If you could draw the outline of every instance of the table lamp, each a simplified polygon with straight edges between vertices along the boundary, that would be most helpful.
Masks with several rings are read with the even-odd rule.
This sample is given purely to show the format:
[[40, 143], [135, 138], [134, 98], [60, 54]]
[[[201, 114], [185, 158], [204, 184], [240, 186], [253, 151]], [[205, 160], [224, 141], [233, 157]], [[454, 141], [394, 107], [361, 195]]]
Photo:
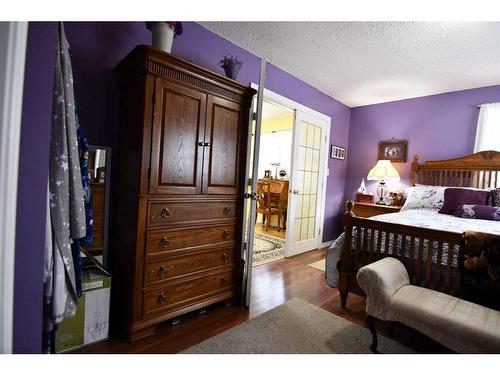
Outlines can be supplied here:
[[379, 181], [379, 185], [377, 187], [377, 194], [380, 200], [376, 204], [382, 205], [386, 205], [383, 198], [387, 195], [388, 191], [385, 180], [392, 180], [399, 181], [400, 177], [398, 172], [391, 163], [391, 160], [378, 160], [375, 166], [368, 172], [367, 180], [372, 180]]

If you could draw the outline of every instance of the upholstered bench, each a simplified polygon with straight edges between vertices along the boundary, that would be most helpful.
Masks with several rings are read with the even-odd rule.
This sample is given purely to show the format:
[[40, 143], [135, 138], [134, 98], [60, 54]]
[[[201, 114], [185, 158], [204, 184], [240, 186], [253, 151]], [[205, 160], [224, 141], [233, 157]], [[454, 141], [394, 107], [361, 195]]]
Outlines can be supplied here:
[[415, 329], [454, 351], [461, 353], [500, 353], [500, 312], [495, 310], [426, 288], [410, 285], [409, 276], [403, 264], [395, 258], [387, 257], [359, 269], [356, 280], [367, 295], [366, 305], [367, 323], [373, 337], [371, 348], [376, 353], [377, 343], [377, 336], [375, 325], [376, 320], [397, 321]]

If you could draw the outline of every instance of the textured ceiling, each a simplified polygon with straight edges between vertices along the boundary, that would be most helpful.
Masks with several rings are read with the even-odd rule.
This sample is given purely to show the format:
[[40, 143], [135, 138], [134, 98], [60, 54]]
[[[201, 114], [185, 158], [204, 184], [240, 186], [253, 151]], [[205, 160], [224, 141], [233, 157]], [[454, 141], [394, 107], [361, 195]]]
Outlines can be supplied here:
[[449, 23], [423, 22], [199, 22], [202, 26], [279, 67], [347, 105], [352, 107], [478, 87], [500, 84], [500, 22], [453, 22]]

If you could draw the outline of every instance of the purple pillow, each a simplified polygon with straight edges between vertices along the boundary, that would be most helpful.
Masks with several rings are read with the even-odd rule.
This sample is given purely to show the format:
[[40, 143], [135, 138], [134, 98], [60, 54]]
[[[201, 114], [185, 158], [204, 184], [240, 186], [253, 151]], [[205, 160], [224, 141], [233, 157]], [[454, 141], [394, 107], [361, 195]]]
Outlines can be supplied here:
[[465, 204], [458, 207], [455, 213], [455, 216], [463, 218], [480, 219], [487, 220], [500, 221], [500, 207], [489, 206], [487, 205], [471, 205]]
[[475, 190], [456, 188], [446, 188], [444, 194], [444, 202], [442, 207], [439, 211], [439, 213], [453, 215], [459, 206], [464, 205], [487, 205], [490, 193], [487, 191]]

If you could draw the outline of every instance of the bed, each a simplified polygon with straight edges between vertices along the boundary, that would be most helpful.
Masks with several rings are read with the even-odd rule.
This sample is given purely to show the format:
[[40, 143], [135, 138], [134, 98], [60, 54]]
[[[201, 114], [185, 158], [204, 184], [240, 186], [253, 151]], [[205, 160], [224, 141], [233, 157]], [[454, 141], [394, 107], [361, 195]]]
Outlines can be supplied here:
[[[342, 308], [346, 306], [348, 293], [365, 295], [358, 285], [355, 277], [359, 268], [387, 256], [391, 256], [400, 260], [406, 266], [412, 284], [429, 288], [453, 295], [460, 295], [462, 286], [462, 277], [464, 260], [464, 232], [469, 231], [486, 233], [500, 237], [500, 222], [471, 219], [464, 219], [437, 213], [437, 210], [410, 210], [367, 218], [356, 217], [353, 212], [353, 202], [349, 200], [346, 204], [347, 210], [343, 217], [343, 233], [327, 251], [325, 279], [330, 286], [339, 288]], [[421, 163], [415, 155], [412, 165], [412, 185], [422, 185], [486, 189], [500, 187], [500, 152], [485, 151], [459, 158]]]

